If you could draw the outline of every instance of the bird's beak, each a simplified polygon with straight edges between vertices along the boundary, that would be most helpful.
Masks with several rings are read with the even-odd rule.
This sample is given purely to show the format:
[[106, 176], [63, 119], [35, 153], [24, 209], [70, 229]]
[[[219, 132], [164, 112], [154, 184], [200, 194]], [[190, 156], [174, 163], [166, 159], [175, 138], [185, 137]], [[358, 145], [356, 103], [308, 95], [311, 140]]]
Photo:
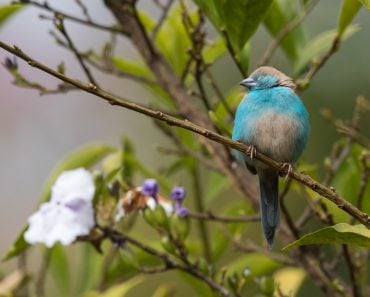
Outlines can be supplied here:
[[240, 86], [241, 85], [248, 88], [256, 86], [257, 84], [254, 79], [253, 79], [249, 77], [245, 79], [240, 82]]

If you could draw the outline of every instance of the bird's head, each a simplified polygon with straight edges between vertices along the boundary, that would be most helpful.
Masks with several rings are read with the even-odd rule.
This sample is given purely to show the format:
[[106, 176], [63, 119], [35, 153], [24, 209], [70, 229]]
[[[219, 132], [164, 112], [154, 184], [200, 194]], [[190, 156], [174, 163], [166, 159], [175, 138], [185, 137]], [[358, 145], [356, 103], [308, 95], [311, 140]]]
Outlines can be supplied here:
[[283, 86], [288, 87], [294, 90], [296, 86], [292, 79], [281, 72], [275, 68], [268, 66], [264, 66], [257, 69], [247, 78], [240, 82], [240, 85], [244, 86], [251, 90], [258, 89], [265, 89], [274, 87], [279, 86]]

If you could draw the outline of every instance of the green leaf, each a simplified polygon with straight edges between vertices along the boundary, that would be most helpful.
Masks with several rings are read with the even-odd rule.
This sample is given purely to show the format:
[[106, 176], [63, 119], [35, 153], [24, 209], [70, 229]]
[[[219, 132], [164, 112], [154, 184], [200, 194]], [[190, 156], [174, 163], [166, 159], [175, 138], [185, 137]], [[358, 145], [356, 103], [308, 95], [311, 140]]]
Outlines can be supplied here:
[[139, 17], [141, 22], [145, 28], [149, 33], [151, 33], [155, 27], [156, 23], [151, 16], [147, 13], [141, 10], [138, 11], [138, 15]]
[[[332, 45], [333, 41], [337, 35], [337, 30], [330, 30], [325, 32], [324, 32], [319, 35], [307, 43], [307, 45], [301, 52], [299, 56], [294, 65], [294, 70], [295, 74], [299, 74], [313, 59], [319, 56], [323, 53], [329, 50]], [[358, 25], [349, 25], [340, 39], [344, 41], [355, 33], [361, 29]]]
[[[80, 245], [79, 256], [80, 261], [78, 268], [78, 284], [77, 291], [79, 295], [83, 293], [96, 287], [102, 277], [103, 265], [104, 261], [107, 261], [107, 258], [112, 257], [111, 250], [111, 244], [107, 242], [103, 242], [102, 247], [103, 253], [101, 254], [98, 253], [91, 243], [87, 243]], [[68, 296], [67, 294], [63, 296]]]
[[273, 260], [267, 256], [259, 253], [249, 253], [249, 254], [241, 256], [230, 262], [227, 266], [228, 269], [227, 274], [229, 277], [235, 273], [242, 273], [247, 267], [250, 271], [250, 276], [256, 277], [264, 275], [269, 273], [277, 268], [281, 265]]
[[226, 47], [223, 38], [219, 38], [214, 41], [206, 44], [202, 52], [204, 62], [208, 64], [214, 63], [217, 59], [221, 57], [226, 51]]
[[14, 5], [4, 5], [0, 6], [0, 27], [4, 25], [8, 19], [23, 7], [23, 5], [18, 5], [12, 4]]
[[320, 229], [314, 232], [305, 235], [299, 239], [289, 244], [282, 249], [287, 250], [295, 247], [303, 245], [322, 244], [346, 244], [353, 245], [370, 248], [370, 230], [363, 225], [359, 224], [354, 226], [344, 223], [340, 223], [333, 226]]
[[24, 239], [24, 234], [27, 229], [27, 226], [25, 226], [18, 236], [14, 243], [12, 245], [8, 250], [2, 260], [2, 261], [6, 261], [18, 255], [24, 251], [30, 246]]
[[[191, 42], [189, 37], [184, 26], [182, 19], [182, 9], [180, 4], [172, 6], [165, 20], [159, 30], [156, 37], [156, 43], [161, 52], [167, 59], [177, 75], [181, 75], [189, 58], [187, 51], [191, 46]], [[198, 16], [192, 12], [190, 12], [190, 16], [195, 24], [199, 21], [194, 17]]]
[[207, 191], [205, 191], [204, 196], [204, 200], [207, 205], [207, 206], [212, 204], [215, 203], [215, 199], [220, 197], [220, 195], [228, 189], [230, 188], [230, 184], [229, 180], [224, 178], [224, 176], [217, 172], [212, 171], [207, 174], [207, 178], [206, 187]]
[[121, 72], [141, 78], [148, 80], [146, 81], [143, 80], [143, 85], [148, 89], [160, 99], [164, 101], [168, 106], [173, 106], [172, 100], [168, 94], [160, 87], [155, 83], [155, 77], [151, 71], [146, 65], [146, 64], [141, 61], [137, 61], [126, 59], [116, 56], [115, 55], [112, 59], [113, 66]]
[[272, 0], [241, 0], [237, 1], [233, 0], [216, 0], [212, 1], [206, 0], [195, 0], [196, 3], [210, 20], [219, 32], [225, 31], [229, 39], [236, 54], [238, 54], [256, 30], [258, 26], [265, 16], [269, 9], [272, 2]]
[[133, 146], [131, 142], [127, 137], [123, 141], [122, 165], [122, 177], [125, 182], [132, 182], [134, 174], [135, 168], [130, 160], [132, 160], [133, 157], [135, 153], [134, 150]]
[[358, 0], [343, 0], [342, 5], [339, 16], [338, 24], [337, 29], [338, 35], [340, 36], [344, 33], [347, 26], [351, 23], [353, 19], [356, 15], [361, 7], [361, 5]]
[[138, 276], [133, 278], [132, 278], [120, 284], [111, 287], [107, 290], [105, 292], [93, 291], [87, 292], [82, 295], [82, 297], [117, 297], [117, 296], [121, 297], [125, 297], [130, 290], [138, 285], [144, 281], [144, 277], [142, 276]]
[[363, 6], [370, 10], [370, 0], [358, 0]]
[[214, 292], [215, 291], [212, 291], [208, 285], [196, 278], [188, 274], [181, 271], [178, 271], [178, 275], [180, 276], [182, 280], [186, 282], [193, 291], [194, 293], [189, 296], [214, 297], [216, 296]]
[[211, 1], [207, 0], [194, 0], [194, 1], [199, 7], [202, 11], [209, 19], [218, 30], [219, 30], [224, 26], [224, 22], [222, 17], [219, 11], [221, 10], [221, 2], [218, 0]]
[[147, 66], [142, 62], [140, 61], [136, 61], [129, 59], [125, 59], [117, 56], [113, 56], [112, 59], [113, 64], [116, 68], [124, 73], [132, 74], [133, 75], [146, 78], [149, 79], [154, 79], [154, 76]]
[[[264, 20], [264, 23], [268, 30], [274, 37], [291, 21], [297, 17], [297, 6], [293, 5], [292, 1], [288, 0], [274, 0], [266, 17]], [[302, 25], [298, 25], [297, 27], [288, 34], [286, 36], [282, 41], [280, 45], [289, 59], [293, 61], [297, 58], [301, 49], [305, 46], [306, 42], [304, 31]]]
[[[340, 195], [346, 198], [351, 204], [356, 204], [359, 191], [359, 183], [362, 174], [363, 166], [360, 160], [363, 150], [361, 146], [357, 145], [353, 145], [349, 156], [342, 164], [339, 169], [338, 169], [332, 182], [332, 185]], [[326, 206], [327, 205], [328, 209], [333, 215], [335, 221], [339, 221], [344, 222], [350, 219], [349, 215], [334, 204], [326, 200], [325, 201]], [[370, 187], [367, 187], [364, 194], [363, 199], [364, 202], [362, 208], [363, 211], [368, 212], [370, 211], [370, 204], [365, 202], [370, 201]]]
[[49, 199], [51, 188], [57, 178], [63, 171], [70, 170], [75, 168], [82, 167], [89, 168], [96, 164], [103, 158], [117, 149], [103, 144], [93, 144], [78, 149], [68, 154], [52, 171], [46, 180], [42, 189], [40, 201], [43, 202], [47, 201]]
[[49, 266], [53, 276], [53, 278], [58, 287], [60, 292], [61, 292], [62, 296], [70, 296], [70, 274], [68, 260], [65, 251], [61, 245], [57, 244], [51, 249], [45, 251], [46, 253], [50, 253], [50, 262]]
[[248, 73], [249, 66], [250, 52], [250, 46], [249, 42], [246, 42], [244, 46], [241, 50], [238, 56], [239, 56], [239, 58], [240, 64], [244, 72], [244, 73]]
[[265, 16], [269, 9], [272, 2], [272, 0], [241, 0], [237, 1], [229, 0], [223, 0], [221, 6], [222, 11], [218, 11], [222, 14], [225, 23], [227, 35], [229, 36], [234, 49], [238, 54], [243, 47], [245, 44], [257, 29], [258, 26]]
[[[225, 100], [227, 104], [231, 110], [235, 111], [240, 102], [245, 94], [241, 92], [241, 88], [238, 86], [239, 87], [232, 88], [226, 96]], [[215, 112], [218, 118], [222, 119], [223, 121], [227, 122], [227, 117], [229, 116], [228, 112], [222, 103], [223, 102], [218, 102], [218, 103], [215, 109]]]
[[274, 278], [275, 282], [281, 291], [284, 295], [282, 296], [298, 296], [297, 294], [306, 276], [306, 272], [301, 268], [295, 267], [284, 267], [280, 269], [275, 273], [274, 274]]
[[171, 186], [167, 180], [160, 174], [144, 165], [135, 155], [135, 150], [131, 142], [127, 138], [124, 143], [126, 151], [122, 154], [123, 160], [123, 170], [127, 169], [133, 173], [138, 172], [142, 174], [146, 178], [155, 178], [158, 182], [161, 188], [165, 191], [170, 192]]
[[[212, 249], [213, 255], [212, 253], [212, 258], [217, 260], [220, 259], [223, 254], [227, 251], [230, 244], [229, 236], [232, 235], [236, 237], [240, 234], [244, 233], [245, 229], [250, 227], [250, 223], [230, 223], [226, 225], [228, 226], [224, 226], [220, 229], [216, 228], [212, 230], [212, 236], [211, 236], [213, 244]], [[222, 214], [228, 217], [245, 215], [250, 213], [248, 205], [244, 202], [242, 203], [235, 203], [228, 207], [224, 213]], [[225, 232], [225, 227], [228, 232]]]
[[223, 121], [219, 118], [217, 117], [216, 113], [210, 110], [208, 113], [209, 115], [209, 117], [214, 125], [228, 137], [231, 137], [232, 134], [231, 127], [229, 126]]

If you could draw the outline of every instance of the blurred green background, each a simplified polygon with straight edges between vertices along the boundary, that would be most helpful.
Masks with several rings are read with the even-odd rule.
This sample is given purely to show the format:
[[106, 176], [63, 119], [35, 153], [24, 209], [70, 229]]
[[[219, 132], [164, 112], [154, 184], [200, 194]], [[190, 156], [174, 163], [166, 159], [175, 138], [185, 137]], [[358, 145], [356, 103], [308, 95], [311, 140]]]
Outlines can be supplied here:
[[[37, 206], [41, 185], [55, 164], [69, 151], [87, 143], [96, 142], [104, 142], [119, 145], [121, 136], [126, 136], [132, 139], [141, 160], [155, 168], [167, 160], [154, 147], [167, 142], [157, 130], [150, 119], [123, 109], [111, 106], [89, 95], [79, 92], [71, 92], [67, 94], [40, 97], [36, 91], [21, 89], [11, 85], [12, 78], [4, 68], [0, 66], [0, 186], [0, 255], [4, 253], [26, 222], [28, 217]], [[316, 76], [308, 90], [302, 92], [302, 98], [311, 116], [312, 133], [304, 156], [309, 163], [321, 164], [324, 156], [328, 154], [332, 143], [339, 137], [333, 127], [321, 117], [320, 110], [325, 107], [329, 107], [338, 118], [347, 118], [351, 116], [356, 96], [361, 94], [370, 99], [370, 19], [368, 10], [362, 9], [353, 21], [360, 24], [361, 30], [344, 42], [339, 50]], [[69, 76], [83, 77], [72, 54], [57, 46], [48, 33], [53, 27], [50, 21], [39, 20], [40, 10], [30, 7], [21, 11], [0, 30], [0, 39], [10, 44], [15, 44], [37, 59], [48, 65], [55, 66], [64, 60]], [[336, 27], [337, 17], [341, 1], [321, 1], [304, 21], [307, 37], [313, 37], [322, 32]], [[109, 77], [96, 72], [96, 76], [104, 88], [138, 102], [150, 102], [151, 94], [130, 81]], [[107, 39], [107, 34], [68, 22], [68, 27], [79, 48], [84, 49], [94, 48], [98, 50], [103, 42]], [[230, 58], [225, 56], [213, 66], [214, 74], [222, 89], [226, 91], [237, 85], [242, 78]], [[254, 69], [271, 38], [262, 25], [252, 40], [252, 54], [250, 70]], [[90, 0], [88, 4], [93, 18], [103, 23], [112, 23], [112, 18], [99, 0]], [[39, 71], [32, 69], [23, 63], [19, 63], [21, 71], [27, 76], [49, 85], [56, 85], [56, 81]], [[279, 49], [270, 63], [289, 75], [291, 71], [290, 64]], [[80, 13], [74, 1], [63, 1], [49, 0], [52, 5], [72, 14]], [[141, 292], [135, 292], [133, 296], [145, 296], [145, 292], [152, 292], [159, 282], [172, 272], [155, 276]], [[120, 38], [118, 54], [134, 57], [137, 55], [127, 42]], [[138, 5], [156, 17], [159, 13], [151, 0], [141, 0]], [[362, 119], [363, 130], [369, 136], [370, 118]], [[15, 261], [1, 264], [1, 271], [8, 271], [15, 266]], [[0, 62], [10, 55], [1, 49]], [[82, 253], [78, 247], [74, 246], [68, 249]], [[0, 5], [10, 1], [0, 0]], [[37, 265], [37, 257], [31, 260]], [[79, 259], [78, 253], [71, 256]], [[210, 25], [209, 31], [214, 31]]]

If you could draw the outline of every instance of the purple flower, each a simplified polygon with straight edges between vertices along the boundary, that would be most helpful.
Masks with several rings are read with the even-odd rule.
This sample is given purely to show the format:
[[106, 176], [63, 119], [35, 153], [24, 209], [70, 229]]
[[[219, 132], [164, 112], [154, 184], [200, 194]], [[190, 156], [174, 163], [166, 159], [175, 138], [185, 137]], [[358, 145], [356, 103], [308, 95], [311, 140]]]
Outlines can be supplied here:
[[142, 193], [145, 195], [150, 196], [154, 198], [155, 198], [157, 194], [159, 189], [158, 182], [154, 179], [146, 179], [142, 185]]
[[185, 189], [182, 187], [174, 187], [171, 192], [171, 196], [174, 201], [177, 202], [182, 202], [183, 198], [184, 200], [185, 194]]
[[182, 218], [188, 216], [189, 212], [188, 208], [184, 207], [181, 206], [181, 207], [176, 208], [176, 214], [180, 217]]

